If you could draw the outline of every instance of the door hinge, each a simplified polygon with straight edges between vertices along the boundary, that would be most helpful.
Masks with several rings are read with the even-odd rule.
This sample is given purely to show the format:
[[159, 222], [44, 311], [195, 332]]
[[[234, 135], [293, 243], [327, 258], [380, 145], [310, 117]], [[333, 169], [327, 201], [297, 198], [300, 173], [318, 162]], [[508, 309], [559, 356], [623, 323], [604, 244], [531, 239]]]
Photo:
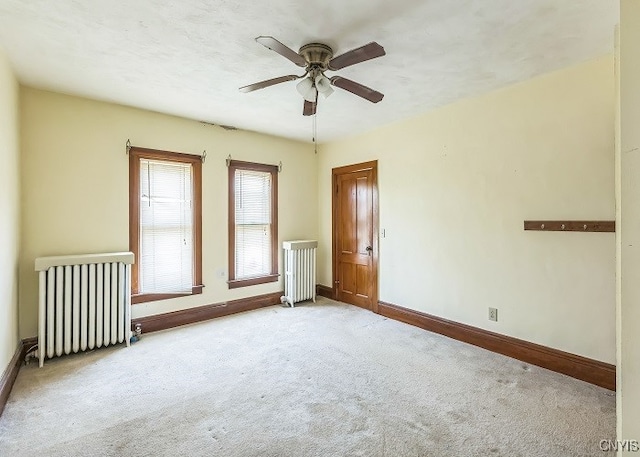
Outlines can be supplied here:
[[339, 284], [341, 282], [339, 280], [335, 280], [334, 282], [335, 284]]

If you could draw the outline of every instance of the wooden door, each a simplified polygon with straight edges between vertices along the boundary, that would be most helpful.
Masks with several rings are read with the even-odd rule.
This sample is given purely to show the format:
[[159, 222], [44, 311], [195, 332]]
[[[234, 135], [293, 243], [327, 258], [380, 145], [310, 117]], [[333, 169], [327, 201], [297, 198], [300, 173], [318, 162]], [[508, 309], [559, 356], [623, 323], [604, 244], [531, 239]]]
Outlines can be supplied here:
[[377, 311], [377, 187], [376, 183], [377, 161], [333, 169], [334, 196], [333, 200], [334, 216], [334, 256], [334, 289], [336, 299], [371, 310]]

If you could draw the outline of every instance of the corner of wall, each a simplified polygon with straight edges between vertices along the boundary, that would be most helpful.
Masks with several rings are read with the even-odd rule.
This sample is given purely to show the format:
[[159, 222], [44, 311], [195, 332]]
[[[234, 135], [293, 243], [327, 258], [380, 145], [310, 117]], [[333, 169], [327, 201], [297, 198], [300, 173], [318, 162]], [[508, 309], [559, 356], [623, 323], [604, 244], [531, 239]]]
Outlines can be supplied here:
[[0, 180], [3, 184], [3, 190], [0, 195], [0, 373], [7, 366], [14, 355], [19, 342], [18, 333], [18, 275], [17, 271], [19, 258], [20, 234], [19, 123], [19, 85], [10, 63], [2, 49], [0, 49], [0, 105]]

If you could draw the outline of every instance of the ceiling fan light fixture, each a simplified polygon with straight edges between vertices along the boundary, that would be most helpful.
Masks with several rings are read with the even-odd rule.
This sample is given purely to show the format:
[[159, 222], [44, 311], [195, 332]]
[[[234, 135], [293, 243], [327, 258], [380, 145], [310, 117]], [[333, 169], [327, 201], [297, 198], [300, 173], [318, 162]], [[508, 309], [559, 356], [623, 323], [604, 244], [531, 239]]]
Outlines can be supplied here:
[[317, 90], [313, 85], [307, 92], [304, 96], [305, 101], [314, 102], [315, 104], [317, 97]]
[[327, 77], [320, 73], [315, 77], [315, 86], [320, 94], [321, 94], [326, 98], [330, 96], [334, 91], [331, 85], [330, 81]]
[[314, 85], [313, 79], [310, 77], [306, 77], [296, 85], [298, 91], [306, 101], [315, 102], [317, 94], [317, 91]]
[[302, 96], [306, 99], [306, 95], [313, 87], [313, 81], [308, 77], [307, 77], [303, 79], [296, 85], [297, 90], [300, 94]]

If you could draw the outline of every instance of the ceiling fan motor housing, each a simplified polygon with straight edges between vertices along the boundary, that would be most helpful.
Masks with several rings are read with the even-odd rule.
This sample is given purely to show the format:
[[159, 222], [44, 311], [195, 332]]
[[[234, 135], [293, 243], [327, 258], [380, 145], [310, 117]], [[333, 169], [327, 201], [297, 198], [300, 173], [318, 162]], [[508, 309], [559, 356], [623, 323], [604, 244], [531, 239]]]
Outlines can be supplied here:
[[307, 63], [307, 70], [317, 68], [323, 71], [327, 70], [329, 62], [333, 57], [333, 51], [329, 46], [319, 43], [311, 43], [301, 47], [298, 54], [303, 57]]

